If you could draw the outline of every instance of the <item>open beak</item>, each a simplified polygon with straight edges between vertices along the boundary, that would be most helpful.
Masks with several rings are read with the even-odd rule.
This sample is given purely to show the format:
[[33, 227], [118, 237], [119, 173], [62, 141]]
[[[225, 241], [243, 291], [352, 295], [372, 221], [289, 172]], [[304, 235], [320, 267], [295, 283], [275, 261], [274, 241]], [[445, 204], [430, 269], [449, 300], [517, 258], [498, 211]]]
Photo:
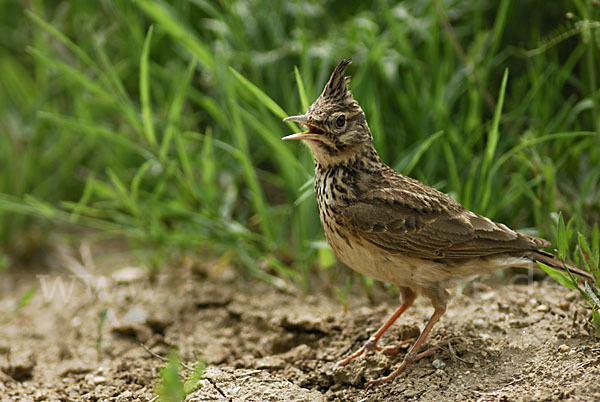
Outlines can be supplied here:
[[283, 137], [282, 140], [320, 140], [325, 133], [323, 129], [312, 125], [308, 123], [308, 119], [306, 115], [300, 115], [296, 116], [291, 116], [282, 120], [286, 122], [290, 121], [298, 123], [305, 125], [308, 129], [308, 131], [294, 134]]

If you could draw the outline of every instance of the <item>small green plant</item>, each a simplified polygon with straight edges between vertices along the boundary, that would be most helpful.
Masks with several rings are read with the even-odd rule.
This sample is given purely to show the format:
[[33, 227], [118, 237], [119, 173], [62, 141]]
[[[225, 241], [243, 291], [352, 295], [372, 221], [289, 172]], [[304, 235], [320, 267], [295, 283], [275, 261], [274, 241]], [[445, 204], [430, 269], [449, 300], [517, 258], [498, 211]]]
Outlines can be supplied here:
[[100, 312], [97, 325], [97, 326], [96, 349], [98, 358], [100, 358], [101, 354], [102, 340], [102, 329], [106, 319], [108, 311], [109, 310], [105, 308]]
[[7, 316], [0, 320], [0, 324], [6, 323], [12, 319], [19, 311], [25, 307], [34, 296], [37, 290], [37, 287], [33, 287], [23, 294], [17, 303], [15, 307]]
[[[206, 368], [206, 363], [199, 359], [193, 367], [189, 367], [181, 363], [176, 351], [171, 351], [167, 360], [167, 365], [160, 370], [161, 381], [157, 386], [157, 392], [159, 397], [158, 402], [180, 402], [184, 400], [186, 396], [199, 388]], [[186, 379], [182, 379], [181, 368], [191, 371], [190, 375]]]
[[[597, 222], [593, 228], [591, 236], [592, 240], [592, 245], [591, 247], [584, 236], [578, 232], [577, 241], [577, 252], [575, 261], [593, 275], [594, 279], [592, 283], [585, 281], [583, 286], [580, 285], [580, 280], [576, 277], [567, 269], [566, 273], [550, 267], [538, 261], [538, 265], [550, 276], [560, 284], [570, 289], [579, 291], [591, 308], [592, 316], [592, 322], [596, 331], [600, 336], [600, 232]], [[558, 217], [556, 234], [559, 258], [564, 262], [566, 256], [569, 255], [569, 240], [573, 237], [570, 228], [571, 222], [566, 226], [561, 213]]]
[[351, 288], [352, 280], [352, 276], [347, 276], [345, 282], [343, 289], [338, 288], [340, 287], [335, 287], [334, 289], [338, 297], [338, 299], [343, 306], [346, 313], [349, 309], [348, 304], [348, 298]]

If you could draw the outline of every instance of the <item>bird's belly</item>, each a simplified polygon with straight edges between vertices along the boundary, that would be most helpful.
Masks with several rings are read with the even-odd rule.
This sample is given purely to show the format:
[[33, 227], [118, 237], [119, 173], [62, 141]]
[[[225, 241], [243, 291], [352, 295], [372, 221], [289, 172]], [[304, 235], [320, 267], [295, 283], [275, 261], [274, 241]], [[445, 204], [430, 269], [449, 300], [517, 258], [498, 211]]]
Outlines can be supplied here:
[[354, 270], [360, 273], [381, 281], [391, 283], [397, 286], [405, 286], [413, 288], [428, 288], [440, 284], [444, 286], [452, 285], [457, 280], [470, 277], [475, 274], [480, 274], [488, 270], [513, 266], [523, 266], [521, 259], [513, 259], [479, 258], [468, 259], [467, 261], [439, 261], [417, 258], [401, 254], [393, 254], [378, 248], [365, 240], [354, 237], [349, 234], [336, 231], [326, 231], [327, 240], [337, 256], [342, 262]]
[[428, 286], [431, 282], [431, 277], [422, 276], [424, 272], [429, 270], [423, 265], [432, 265], [422, 260], [399, 255], [393, 255], [377, 248], [369, 243], [361, 239], [349, 240], [351, 236], [346, 236], [335, 233], [330, 233], [326, 236], [330, 245], [339, 259], [345, 264], [354, 270], [360, 273], [378, 280], [394, 284], [398, 286]]

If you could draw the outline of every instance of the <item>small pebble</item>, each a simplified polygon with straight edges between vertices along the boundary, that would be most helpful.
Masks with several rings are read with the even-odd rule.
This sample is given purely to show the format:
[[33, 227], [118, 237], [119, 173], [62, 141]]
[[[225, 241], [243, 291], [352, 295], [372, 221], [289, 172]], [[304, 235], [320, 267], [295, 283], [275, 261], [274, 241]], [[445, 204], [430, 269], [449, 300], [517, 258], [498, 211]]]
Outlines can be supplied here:
[[107, 378], [103, 376], [94, 376], [92, 380], [93, 383], [96, 384], [101, 384], [106, 382], [107, 380]]
[[484, 320], [482, 319], [475, 319], [473, 322], [473, 324], [475, 327], [482, 328], [486, 326], [486, 324]]
[[146, 277], [146, 271], [141, 268], [135, 267], [125, 267], [113, 272], [111, 276], [114, 281], [118, 284], [125, 284], [132, 283], [140, 281]]
[[434, 359], [432, 363], [433, 367], [439, 370], [445, 369], [446, 365], [442, 360], [438, 359]]
[[144, 323], [147, 319], [149, 317], [149, 313], [144, 309], [138, 306], [132, 306], [123, 318], [123, 324], [133, 324]]
[[118, 397], [115, 400], [115, 402], [128, 402], [132, 400], [133, 400], [133, 393], [130, 391], [125, 391], [121, 393], [120, 393]]
[[559, 308], [565, 311], [568, 311], [570, 307], [570, 302], [566, 302], [566, 301], [559, 304]]
[[559, 351], [563, 353], [564, 353], [570, 350], [570, 347], [565, 344], [561, 344], [558, 348]]
[[540, 305], [535, 309], [539, 312], [547, 312], [549, 311], [549, 307], [546, 305], [542, 304]]

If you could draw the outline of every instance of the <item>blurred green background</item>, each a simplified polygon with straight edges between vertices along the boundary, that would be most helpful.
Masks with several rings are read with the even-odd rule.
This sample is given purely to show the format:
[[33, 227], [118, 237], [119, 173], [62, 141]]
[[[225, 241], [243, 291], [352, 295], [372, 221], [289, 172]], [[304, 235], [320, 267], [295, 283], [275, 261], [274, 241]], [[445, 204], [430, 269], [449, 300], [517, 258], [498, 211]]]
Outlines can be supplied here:
[[279, 140], [295, 130], [280, 118], [304, 111], [321, 90], [333, 67], [343, 58], [351, 57], [352, 92], [365, 110], [380, 155], [391, 166], [455, 197], [467, 207], [516, 228], [553, 239], [558, 211], [566, 218], [572, 245], [578, 231], [587, 236], [600, 218], [600, 7], [596, 1], [477, 1], [463, 0], [351, 1], [179, 0], [26, 1], [0, 0], [0, 265], [5, 267], [25, 261], [45, 245], [76, 239], [81, 226], [102, 236], [128, 239], [132, 252], [157, 267], [190, 253], [198, 258], [223, 256], [263, 279], [290, 278], [307, 285], [311, 273], [332, 266], [334, 259], [325, 246], [312, 191], [313, 163], [307, 148]]

